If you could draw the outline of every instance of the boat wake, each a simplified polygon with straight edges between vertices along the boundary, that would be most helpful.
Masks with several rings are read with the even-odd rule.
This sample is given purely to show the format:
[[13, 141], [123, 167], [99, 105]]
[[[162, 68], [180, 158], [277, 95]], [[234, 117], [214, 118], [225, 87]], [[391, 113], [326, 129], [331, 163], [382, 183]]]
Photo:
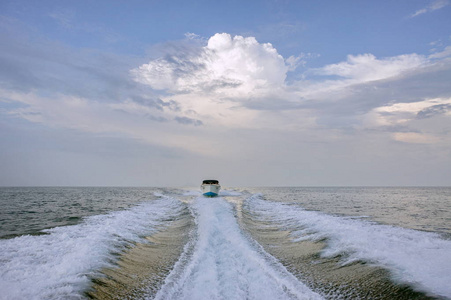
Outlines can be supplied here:
[[362, 261], [389, 270], [395, 281], [407, 284], [419, 290], [426, 291], [435, 295], [451, 297], [451, 273], [451, 241], [443, 239], [438, 234], [373, 223], [359, 218], [334, 216], [314, 211], [307, 211], [298, 205], [265, 200], [258, 194], [247, 199], [245, 205], [247, 210], [262, 221], [274, 222], [291, 233], [292, 242], [309, 241], [321, 241], [327, 244], [321, 252], [322, 257], [333, 258], [340, 257], [341, 266], [349, 265], [358, 261]]
[[372, 223], [361, 218], [337, 216], [303, 209], [299, 204], [265, 200], [264, 196], [244, 192], [221, 190], [217, 198], [206, 198], [197, 192], [170, 191], [167, 195], [155, 194], [154, 198], [128, 209], [84, 218], [80, 224], [47, 229], [43, 235], [33, 236], [26, 235], [0, 241], [0, 299], [232, 299], [357, 299], [361, 298], [384, 299], [422, 299], [450, 297], [451, 241], [443, 239], [437, 234]]
[[197, 231], [191, 243], [186, 246], [184, 253], [158, 293], [155, 299], [322, 299], [320, 295], [312, 291], [292, 275], [275, 259], [268, 254], [241, 231], [234, 213], [233, 205], [222, 198], [207, 199], [202, 196], [194, 200], [191, 207], [197, 226]]
[[82, 224], [58, 227], [46, 230], [47, 235], [32, 236], [28, 235], [6, 240], [0, 240], [0, 299], [82, 299], [84, 290], [88, 289], [91, 283], [91, 278], [99, 276], [99, 272], [102, 268], [114, 266], [120, 254], [137, 243], [147, 243], [145, 237], [156, 233], [160, 227], [167, 225], [169, 220], [179, 217], [187, 207], [179, 201], [169, 197], [160, 197], [160, 199], [143, 203], [127, 210], [89, 217]]

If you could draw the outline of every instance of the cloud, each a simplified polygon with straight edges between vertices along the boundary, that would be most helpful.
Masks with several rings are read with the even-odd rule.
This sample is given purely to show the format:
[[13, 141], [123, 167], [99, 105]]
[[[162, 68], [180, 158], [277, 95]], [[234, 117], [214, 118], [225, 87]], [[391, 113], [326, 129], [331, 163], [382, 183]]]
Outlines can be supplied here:
[[155, 108], [160, 111], [169, 110], [175, 112], [179, 112], [180, 108], [178, 103], [172, 100], [164, 101], [160, 99], [146, 96], [133, 95], [132, 97], [126, 100], [119, 103], [115, 103], [111, 104], [111, 107], [127, 112], [140, 114], [145, 113], [150, 111], [154, 111]]
[[436, 143], [441, 140], [437, 137], [420, 133], [412, 132], [395, 132], [397, 133], [393, 133], [393, 139], [397, 141], [408, 143], [419, 144], [432, 144]]
[[274, 86], [283, 86], [288, 68], [282, 56], [278, 54], [276, 49], [269, 43], [261, 44], [253, 37], [236, 36], [232, 38], [230, 34], [223, 33], [212, 36], [201, 50], [193, 55], [181, 56], [172, 55], [157, 59], [132, 70], [131, 73], [137, 82], [149, 85], [153, 88], [159, 90], [167, 90], [172, 93], [198, 93], [203, 94], [208, 93], [218, 95], [227, 93], [228, 97], [239, 97], [252, 94], [256, 90], [267, 90]]
[[436, 0], [432, 2], [431, 3], [431, 4], [426, 7], [423, 8], [418, 10], [410, 16], [413, 18], [426, 13], [441, 9], [449, 5], [449, 0]]
[[295, 71], [299, 66], [304, 67], [306, 64], [306, 59], [318, 57], [320, 56], [318, 54], [308, 53], [301, 53], [301, 54], [297, 56], [293, 56], [293, 55], [289, 57], [285, 60], [286, 63], [289, 67], [289, 71]]
[[367, 128], [378, 128], [382, 130], [389, 129], [394, 140], [409, 143], [426, 144], [446, 142], [450, 144], [451, 140], [448, 136], [449, 134], [449, 127], [451, 124], [451, 98], [435, 98], [415, 102], [405, 103], [395, 103], [391, 105], [377, 107], [365, 115], [363, 124]]
[[175, 117], [175, 119], [178, 123], [183, 124], [190, 125], [199, 126], [203, 125], [203, 122], [199, 120], [194, 119], [186, 117]]
[[224, 33], [214, 35], [196, 50], [191, 49], [187, 52], [170, 51], [167, 55], [163, 54], [157, 58], [130, 71], [135, 81], [177, 96], [178, 102], [199, 113], [208, 113], [207, 109], [220, 109], [227, 111], [234, 107], [242, 107], [261, 110], [290, 109], [298, 110], [303, 107], [310, 101], [342, 99], [353, 94], [358, 86], [375, 81], [389, 80], [414, 73], [429, 66], [432, 62], [427, 57], [416, 54], [409, 54], [377, 59], [373, 54], [349, 55], [346, 61], [328, 65], [321, 68], [306, 70], [299, 80], [286, 81], [288, 72], [296, 71], [297, 66], [303, 65], [303, 58], [313, 56], [313, 54], [302, 54], [298, 57], [292, 56], [284, 59], [271, 44], [260, 43], [253, 37], [232, 36]]
[[194, 40], [202, 39], [202, 37], [194, 33], [187, 32], [186, 34], [185, 32], [185, 36], [187, 39]]
[[[10, 81], [3, 81], [0, 100], [20, 104], [3, 109], [10, 115], [52, 127], [73, 129], [94, 134], [117, 135], [150, 144], [181, 149], [187, 152], [212, 155], [211, 147], [217, 148], [214, 154], [240, 156], [243, 143], [235, 133], [246, 132], [246, 136], [264, 138], [263, 132], [272, 131], [274, 136], [281, 135], [292, 141], [300, 139], [314, 143], [329, 143], [357, 132], [368, 134], [371, 130], [385, 133], [388, 139], [414, 141], [414, 135], [402, 135], [398, 133], [414, 133], [437, 137], [443, 136], [446, 128], [435, 123], [440, 119], [443, 124], [449, 124], [448, 102], [427, 103], [412, 112], [403, 109], [389, 112], [387, 107], [400, 103], [421, 103], [427, 99], [446, 99], [450, 97], [449, 83], [451, 66], [444, 52], [427, 56], [411, 54], [380, 58], [372, 54], [350, 55], [343, 61], [310, 70], [296, 68], [308, 54], [283, 58], [270, 43], [260, 43], [253, 37], [233, 36], [223, 33], [204, 39], [189, 33], [184, 40], [161, 45], [152, 54], [153, 58], [144, 63], [133, 60], [124, 63], [125, 58], [86, 52], [77, 53], [61, 47], [20, 47], [20, 43], [8, 43], [9, 51], [0, 62], [10, 62], [18, 76], [8, 76], [7, 71], [0, 69], [0, 74]], [[30, 60], [24, 61], [14, 49], [20, 49]], [[287, 72], [297, 72], [294, 80], [287, 81]], [[24, 80], [26, 74], [31, 74], [33, 79]], [[248, 153], [256, 150], [250, 143]], [[441, 139], [424, 139], [432, 143]]]
[[416, 102], [404, 103], [397, 103], [387, 106], [383, 106], [375, 109], [380, 112], [393, 113], [409, 113], [413, 115], [416, 115], [427, 109], [439, 106], [447, 106], [451, 105], [451, 99], [443, 99], [440, 98], [436, 99], [430, 99]]
[[365, 82], [385, 79], [397, 76], [410, 70], [425, 66], [429, 61], [423, 56], [415, 54], [402, 55], [388, 58], [378, 59], [372, 54], [355, 55], [350, 55], [347, 57], [347, 61], [325, 66], [314, 71], [317, 74], [322, 75], [337, 76], [352, 79], [358, 82]]
[[116, 111], [127, 113], [133, 116], [139, 116], [143, 117], [159, 122], [166, 122], [169, 120], [163, 116], [161, 116], [159, 112], [154, 110], [156, 108], [162, 112], [162, 106], [158, 105], [154, 105], [156, 101], [153, 101], [151, 105], [144, 105], [138, 102], [134, 101], [130, 99], [124, 101], [119, 103], [111, 103], [108, 107]]
[[451, 46], [447, 46], [443, 51], [434, 53], [429, 56], [429, 58], [434, 59], [440, 59], [444, 58], [449, 57], [451, 56]]
[[12, 92], [0, 89], [0, 102], [20, 103], [21, 105], [10, 108], [6, 113], [10, 116], [21, 118], [33, 123], [38, 123], [55, 128], [71, 129], [107, 137], [118, 136], [136, 140], [147, 144], [182, 149], [189, 152], [202, 153], [208, 154], [207, 149], [208, 142], [204, 142], [183, 128], [202, 125], [201, 121], [185, 117], [183, 113], [166, 108], [162, 111], [157, 108], [140, 104], [130, 99], [117, 103], [100, 102], [89, 99], [59, 94], [50, 96], [40, 96], [34, 93]]
[[[322, 131], [320, 136], [311, 135], [309, 139], [325, 141], [343, 134], [375, 131], [386, 132], [387, 139], [416, 143], [436, 143], [445, 133], [445, 125], [427, 125], [423, 120], [430, 119], [432, 124], [440, 118], [443, 124], [449, 124], [448, 104], [429, 99], [446, 99], [450, 95], [449, 84], [451, 66], [447, 59], [447, 50], [428, 56], [413, 53], [378, 59], [374, 54], [349, 55], [344, 61], [298, 73], [298, 80], [287, 81], [287, 73], [295, 71], [305, 55], [284, 59], [271, 44], [259, 43], [255, 38], [217, 34], [209, 39], [195, 51], [184, 53], [172, 52], [168, 55], [163, 55], [131, 71], [133, 78], [140, 83], [169, 93], [165, 99], [174, 99], [183, 111], [195, 111], [195, 118], [186, 115], [175, 120], [196, 125], [190, 120], [199, 120], [207, 130], [239, 129], [244, 130], [261, 130], [265, 128], [276, 128], [286, 134], [296, 135], [296, 132], [315, 132], [326, 129], [330, 130], [329, 135]], [[399, 102], [402, 109], [391, 111]], [[406, 108], [421, 107], [411, 112]]]
[[423, 119], [425, 118], [429, 118], [433, 117], [437, 115], [443, 115], [441, 114], [451, 115], [451, 103], [447, 103], [445, 104], [439, 104], [435, 105], [425, 108], [417, 113], [417, 118]]
[[[199, 51], [191, 51], [187, 53], [173, 53], [157, 58], [130, 71], [135, 81], [149, 86], [157, 90], [162, 90], [174, 94], [188, 94], [207, 95], [216, 99], [224, 101], [228, 99], [251, 103], [254, 107], [256, 101], [274, 98], [289, 102], [320, 98], [355, 85], [367, 83], [372, 81], [385, 80], [411, 73], [431, 65], [430, 59], [422, 55], [414, 54], [408, 54], [378, 59], [373, 54], [349, 55], [346, 61], [328, 65], [321, 68], [307, 70], [301, 80], [294, 80], [289, 85], [286, 81], [288, 71], [295, 71], [297, 67], [303, 64], [302, 59], [314, 54], [302, 54], [298, 57], [292, 56], [284, 59], [270, 43], [260, 43], [253, 37], [232, 36], [224, 33], [213, 35]], [[440, 58], [446, 55], [442, 53], [429, 56]], [[287, 105], [292, 107], [297, 105]]]

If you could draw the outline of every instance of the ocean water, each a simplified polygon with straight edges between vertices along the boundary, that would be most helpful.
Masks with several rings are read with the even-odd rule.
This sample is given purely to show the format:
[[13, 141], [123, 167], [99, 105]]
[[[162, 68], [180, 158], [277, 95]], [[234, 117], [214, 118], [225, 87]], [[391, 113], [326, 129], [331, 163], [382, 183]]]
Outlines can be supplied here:
[[412, 188], [377, 187], [359, 188], [225, 188], [217, 198], [204, 198], [197, 189], [141, 188], [43, 188], [0, 188], [0, 299], [451, 299], [451, 188], [444, 187]]

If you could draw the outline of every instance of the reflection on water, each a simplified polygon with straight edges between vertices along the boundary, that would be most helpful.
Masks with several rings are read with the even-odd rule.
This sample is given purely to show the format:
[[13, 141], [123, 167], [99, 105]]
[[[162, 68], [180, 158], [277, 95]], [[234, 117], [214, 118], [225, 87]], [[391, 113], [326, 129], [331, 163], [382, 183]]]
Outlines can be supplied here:
[[385, 224], [420, 230], [442, 233], [446, 237], [451, 238], [451, 193], [451, 187], [310, 187], [295, 188], [289, 187], [269, 188], [247, 189], [253, 193], [262, 193], [267, 200], [290, 203], [291, 202], [300, 204], [304, 209], [324, 212], [330, 214], [348, 216], [366, 216], [372, 220]]
[[127, 209], [141, 202], [156, 199], [154, 192], [160, 190], [155, 188], [91, 187], [0, 187], [0, 238], [9, 238], [26, 234], [36, 235], [43, 234], [42, 230], [55, 227], [79, 224], [86, 217], [108, 213], [114, 211]]

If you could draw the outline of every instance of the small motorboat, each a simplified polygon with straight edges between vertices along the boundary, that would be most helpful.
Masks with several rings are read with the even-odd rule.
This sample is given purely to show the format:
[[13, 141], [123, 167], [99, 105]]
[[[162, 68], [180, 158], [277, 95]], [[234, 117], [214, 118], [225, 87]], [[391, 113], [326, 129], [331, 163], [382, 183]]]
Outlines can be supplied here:
[[203, 180], [201, 187], [201, 191], [204, 196], [210, 197], [214, 197], [218, 195], [219, 193], [220, 188], [219, 181], [217, 180]]

